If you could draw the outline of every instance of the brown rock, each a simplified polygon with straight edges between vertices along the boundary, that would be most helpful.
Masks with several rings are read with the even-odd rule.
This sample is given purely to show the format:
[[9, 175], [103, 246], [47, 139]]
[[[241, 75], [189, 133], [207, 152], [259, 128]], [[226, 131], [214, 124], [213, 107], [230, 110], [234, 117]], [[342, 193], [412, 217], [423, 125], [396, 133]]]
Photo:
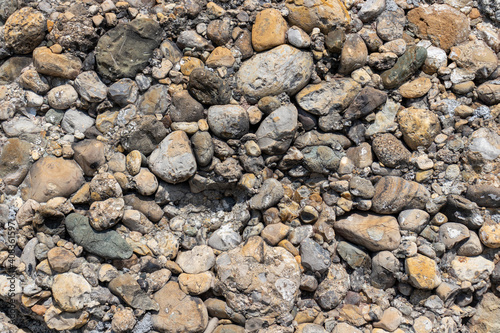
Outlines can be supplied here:
[[269, 9], [265, 9], [257, 14], [252, 30], [252, 43], [253, 47], [256, 51], [260, 52], [285, 43], [285, 40], [287, 28], [287, 23], [278, 10], [270, 8]]
[[127, 304], [132, 307], [137, 309], [146, 310], [153, 310], [157, 311], [160, 309], [157, 303], [148, 296], [141, 288], [139, 284], [132, 275], [128, 274], [124, 274], [117, 277], [110, 281], [108, 287], [111, 292], [119, 297]]
[[130, 332], [135, 325], [137, 321], [134, 314], [133, 310], [129, 308], [125, 308], [117, 311], [113, 316], [111, 326], [113, 331], [118, 333], [125, 332]]
[[381, 105], [384, 104], [387, 99], [387, 93], [383, 91], [378, 90], [372, 87], [364, 87], [361, 91], [348, 106], [344, 113], [344, 118], [349, 120], [353, 119], [357, 119], [367, 115]]
[[204, 293], [208, 291], [212, 286], [214, 282], [214, 274], [210, 271], [206, 271], [208, 272], [204, 272], [196, 274], [187, 274], [183, 273], [179, 275], [179, 280], [178, 278], [179, 285], [181, 290], [187, 294], [192, 295], [199, 295]]
[[74, 159], [80, 166], [83, 170], [86, 176], [93, 176], [97, 169], [106, 162], [104, 151], [104, 145], [101, 141], [95, 140], [83, 140], [72, 145], [74, 152]]
[[230, 50], [225, 47], [216, 47], [212, 52], [205, 62], [207, 67], [213, 68], [222, 66], [225, 67], [232, 67], [235, 62], [235, 59], [232, 54]]
[[475, 74], [476, 78], [485, 79], [490, 76], [497, 67], [498, 61], [497, 55], [486, 44], [486, 43], [480, 40], [475, 40], [451, 48], [450, 50], [449, 59], [456, 62], [459, 67], [467, 70]]
[[30, 167], [30, 153], [31, 145], [29, 142], [15, 138], [10, 138], [1, 149], [0, 158], [0, 178], [8, 185], [12, 185], [17, 186], [23, 181]]
[[418, 109], [411, 107], [398, 112], [397, 116], [397, 120], [400, 126], [401, 132], [402, 130], [404, 140], [411, 149], [416, 150], [418, 146], [422, 146], [426, 148], [430, 146], [434, 139], [440, 132], [441, 128], [439, 119], [435, 113], [429, 110], [422, 109]]
[[482, 298], [480, 302], [476, 308], [477, 310], [475, 314], [469, 322], [469, 328], [471, 333], [492, 333], [500, 331], [500, 322], [498, 319], [500, 315], [500, 298], [496, 296], [492, 293], [486, 293]]
[[274, 223], [276, 224], [271, 224], [267, 226], [262, 230], [261, 235], [264, 240], [269, 244], [273, 246], [277, 245], [278, 243], [286, 237], [290, 228], [290, 227], [282, 223]]
[[436, 4], [428, 7], [419, 7], [410, 11], [407, 16], [410, 26], [416, 33], [419, 38], [428, 39], [436, 46], [448, 51], [451, 47], [467, 40], [470, 31], [469, 20], [466, 16], [459, 11], [447, 5]]
[[30, 7], [24, 7], [12, 14], [7, 20], [4, 27], [4, 33], [5, 43], [7, 47], [12, 49], [15, 53], [22, 54], [26, 54], [30, 53], [42, 42], [45, 37], [46, 25], [46, 19], [42, 13]]
[[406, 83], [402, 85], [399, 89], [401, 95], [405, 98], [418, 98], [424, 96], [430, 89], [432, 85], [431, 80], [425, 77], [421, 77]]
[[439, 275], [439, 270], [435, 261], [423, 255], [418, 254], [414, 257], [410, 257], [406, 258], [405, 263], [405, 268], [406, 272], [409, 276], [409, 281], [411, 285], [418, 289], [431, 290], [439, 286], [441, 279]]
[[159, 313], [152, 316], [153, 328], [161, 332], [170, 333], [195, 333], [202, 332], [208, 324], [208, 313], [203, 301], [199, 298], [186, 295], [179, 287], [178, 283], [173, 281], [166, 284], [164, 287], [154, 294], [154, 299], [158, 302], [160, 309]]
[[47, 254], [47, 258], [51, 268], [56, 272], [61, 273], [67, 272], [71, 267], [72, 263], [75, 261], [76, 257], [73, 252], [61, 247], [55, 247], [50, 250]]
[[374, 138], [372, 142], [372, 147], [375, 154], [380, 162], [385, 166], [393, 168], [404, 165], [408, 164], [411, 154], [409, 150], [393, 135], [389, 133], [385, 133]]
[[325, 34], [337, 26], [347, 26], [351, 20], [348, 12], [342, 1], [338, 0], [314, 0], [306, 2], [302, 0], [287, 0], [286, 6], [290, 13], [289, 14], [288, 18], [290, 25], [295, 25], [307, 32], [310, 33], [314, 27], [320, 28]]
[[56, 54], [46, 47], [39, 47], [33, 51], [33, 59], [34, 65], [38, 73], [58, 77], [69, 79], [75, 79], [81, 71], [82, 63], [80, 59], [70, 54]]
[[401, 239], [398, 222], [393, 216], [383, 216], [365, 213], [361, 214], [355, 213], [350, 215], [346, 218], [340, 219], [334, 223], [334, 228], [337, 233], [356, 244], [364, 246], [370, 250], [374, 251], [393, 250], [399, 246]]
[[347, 34], [345, 42], [341, 54], [340, 66], [338, 72], [345, 75], [349, 74], [353, 71], [364, 66], [366, 64], [368, 55], [368, 50], [365, 43], [361, 37], [357, 34]]
[[423, 209], [430, 198], [430, 193], [424, 186], [412, 181], [408, 181], [400, 177], [386, 176], [379, 180], [375, 187], [375, 194], [372, 200], [372, 210], [381, 214], [390, 214], [397, 213], [405, 209]]
[[89, 211], [90, 215], [89, 222], [92, 227], [97, 230], [103, 230], [108, 229], [115, 225], [122, 219], [124, 213], [125, 201], [121, 198], [110, 198], [103, 201], [97, 201], [91, 204]]
[[82, 186], [84, 182], [83, 172], [76, 162], [72, 160], [66, 160], [49, 156], [37, 161], [32, 167], [27, 178], [27, 183], [29, 187], [28, 197], [39, 202], [45, 202], [50, 199], [56, 197], [68, 197]]
[[90, 318], [90, 314], [86, 311], [66, 312], [55, 306], [50, 306], [46, 311], [44, 315], [44, 320], [48, 328], [53, 329], [60, 331], [77, 329], [81, 327], [87, 323]]
[[472, 185], [468, 187], [466, 197], [470, 200], [477, 203], [478, 205], [483, 207], [500, 208], [500, 188], [492, 185], [486, 184], [480, 184], [476, 185]]

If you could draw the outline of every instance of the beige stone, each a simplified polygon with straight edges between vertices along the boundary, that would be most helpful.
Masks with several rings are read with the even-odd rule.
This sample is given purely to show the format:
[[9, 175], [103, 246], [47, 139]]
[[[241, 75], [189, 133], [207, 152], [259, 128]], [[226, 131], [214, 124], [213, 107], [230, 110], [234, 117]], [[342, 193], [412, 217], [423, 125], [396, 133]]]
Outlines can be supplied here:
[[219, 67], [231, 67], [235, 64], [235, 59], [232, 54], [230, 50], [224, 47], [218, 47], [213, 50], [208, 58], [207, 57], [206, 64], [207, 66], [212, 68]]
[[423, 255], [418, 254], [415, 256], [406, 258], [405, 262], [405, 266], [406, 272], [409, 277], [409, 281], [414, 287], [418, 289], [431, 290], [437, 287], [441, 283], [441, 279], [439, 275], [439, 270], [435, 261]]
[[180, 274], [178, 280], [180, 289], [187, 294], [192, 295], [199, 295], [204, 293], [208, 291], [212, 286], [214, 282], [214, 274], [210, 271], [206, 271], [208, 272], [204, 272], [196, 274], [188, 274], [184, 273]]
[[55, 275], [52, 287], [52, 293], [55, 303], [63, 310], [69, 312], [76, 312], [85, 308], [90, 301], [91, 286], [83, 276], [73, 273], [64, 273], [64, 274]]
[[71, 267], [72, 263], [75, 261], [76, 257], [74, 253], [64, 248], [60, 247], [55, 247], [50, 250], [47, 254], [47, 258], [51, 268], [53, 270], [56, 272], [61, 273], [67, 272]]
[[257, 14], [252, 30], [252, 43], [253, 47], [256, 51], [260, 52], [285, 43], [285, 40], [287, 28], [287, 23], [278, 10], [270, 8], [263, 10]]
[[403, 138], [405, 142], [411, 149], [416, 150], [418, 146], [422, 146], [426, 148], [431, 145], [434, 139], [441, 131], [441, 125], [438, 116], [433, 112], [429, 110], [415, 108], [411, 107], [398, 112], [397, 117], [398, 123], [403, 134]]
[[48, 328], [53, 329], [60, 331], [77, 329], [81, 327], [87, 323], [91, 315], [86, 311], [79, 311], [71, 313], [69, 312], [65, 312], [55, 306], [50, 306], [46, 311], [44, 315], [44, 320]]
[[290, 13], [289, 12], [288, 20], [291, 25], [295, 25], [309, 33], [316, 27], [320, 28], [322, 32], [326, 34], [336, 26], [347, 26], [351, 20], [347, 9], [342, 1], [338, 0], [313, 0], [309, 1], [297, 0], [287, 0], [286, 6]]
[[402, 85], [399, 89], [401, 95], [405, 98], [418, 98], [424, 96], [430, 89], [432, 85], [431, 80], [425, 77], [421, 77], [406, 83]]

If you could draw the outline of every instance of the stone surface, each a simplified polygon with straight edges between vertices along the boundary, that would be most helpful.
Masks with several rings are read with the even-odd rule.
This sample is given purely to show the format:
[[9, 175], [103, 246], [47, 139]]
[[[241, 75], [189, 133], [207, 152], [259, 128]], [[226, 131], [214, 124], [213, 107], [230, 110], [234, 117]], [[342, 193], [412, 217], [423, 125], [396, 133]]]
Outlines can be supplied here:
[[385, 88], [390, 89], [396, 88], [400, 86], [410, 78], [424, 63], [427, 56], [427, 52], [425, 48], [417, 46], [413, 46], [408, 48], [406, 52], [400, 57], [394, 66], [390, 69], [386, 71], [381, 74], [381, 78]]
[[281, 154], [286, 152], [290, 146], [298, 126], [298, 113], [296, 108], [293, 104], [289, 104], [280, 107], [267, 116], [261, 124], [255, 133], [259, 147], [264, 154]]
[[270, 50], [256, 55], [243, 63], [237, 74], [237, 84], [244, 94], [255, 99], [270, 95], [277, 95], [283, 92], [290, 94], [294, 94], [304, 87], [310, 79], [312, 73], [313, 61], [311, 54], [300, 50], [288, 45], [281, 45]]
[[287, 23], [278, 10], [269, 8], [271, 9], [265, 9], [258, 13], [252, 28], [252, 43], [253, 47], [258, 53], [274, 47], [285, 43], [285, 38], [287, 30]]
[[189, 92], [201, 103], [211, 105], [215, 105], [228, 104], [231, 97], [231, 92], [227, 81], [221, 78], [216, 74], [203, 68], [198, 68], [191, 71], [188, 87]]
[[68, 197], [73, 193], [79, 189], [84, 182], [83, 173], [77, 163], [71, 160], [65, 160], [61, 158], [49, 157], [44, 157], [36, 162], [31, 168], [26, 180], [29, 185], [29, 197], [39, 202], [45, 202], [54, 197]]
[[348, 103], [344, 113], [344, 118], [348, 120], [361, 118], [367, 115], [373, 111], [381, 105], [384, 104], [387, 99], [387, 95], [385, 92], [375, 89], [372, 87], [364, 87], [351, 102]]
[[56, 109], [64, 110], [69, 108], [76, 102], [78, 98], [78, 94], [76, 90], [70, 85], [62, 85], [54, 88], [49, 91], [47, 95], [47, 98], [50, 106]]
[[481, 333], [494, 332], [500, 330], [500, 323], [496, 320], [500, 314], [500, 299], [492, 293], [486, 293], [482, 298], [477, 308], [477, 313], [473, 316], [469, 322], [469, 328], [472, 333]]
[[344, 267], [339, 264], [333, 264], [329, 267], [327, 275], [323, 281], [319, 285], [314, 294], [314, 298], [320, 307], [325, 310], [331, 310], [338, 306], [342, 301], [348, 292], [350, 285], [350, 278]]
[[300, 243], [301, 264], [308, 270], [315, 272], [323, 273], [327, 270], [331, 263], [330, 256], [329, 252], [325, 249], [323, 249], [320, 245], [309, 238], [308, 238]]
[[87, 252], [111, 259], [129, 259], [132, 255], [132, 250], [125, 240], [114, 230], [110, 230], [102, 232], [96, 232], [90, 226], [88, 218], [76, 213], [72, 213], [66, 217], [65, 223], [67, 231], [74, 241], [83, 247]]
[[430, 290], [436, 288], [441, 282], [441, 278], [439, 275], [439, 270], [435, 261], [423, 255], [418, 254], [415, 256], [406, 258], [405, 263], [405, 270], [409, 277], [409, 281], [415, 288], [419, 289]]
[[406, 83], [402, 85], [399, 89], [401, 95], [405, 98], [418, 98], [426, 95], [430, 89], [432, 85], [431, 80], [425, 77], [421, 77]]
[[42, 42], [45, 36], [46, 28], [46, 19], [42, 13], [30, 7], [23, 7], [10, 16], [5, 23], [4, 28], [4, 33], [5, 43], [7, 47], [12, 49], [15, 53], [22, 54], [29, 54]]
[[59, 273], [63, 273], [68, 271], [71, 267], [76, 258], [76, 256], [70, 251], [64, 248], [59, 247], [55, 247], [48, 251], [47, 255], [47, 259], [49, 263], [52, 270]]
[[368, 50], [365, 43], [361, 37], [357, 34], [348, 34], [346, 37], [341, 54], [340, 62], [339, 73], [346, 75], [357, 69], [362, 67], [366, 64], [368, 55]]
[[31, 145], [29, 142], [15, 138], [10, 138], [2, 147], [0, 157], [0, 176], [6, 184], [18, 186], [22, 182], [29, 170], [31, 164], [30, 161], [30, 153]]
[[384, 165], [393, 168], [399, 166], [407, 165], [411, 156], [409, 150], [403, 145], [401, 141], [391, 134], [385, 133], [386, 134], [379, 135], [374, 138], [372, 142], [372, 147], [375, 154], [380, 162]]
[[204, 109], [202, 104], [201, 104], [192, 97], [187, 90], [182, 90], [177, 92], [172, 95], [172, 105], [169, 109], [169, 113], [172, 121], [177, 122], [191, 122], [201, 120], [204, 116]]
[[121, 142], [126, 151], [137, 150], [146, 155], [150, 155], [160, 142], [166, 137], [167, 131], [163, 124], [157, 121], [155, 116], [151, 115], [148, 115], [135, 120], [131, 124], [129, 134], [122, 137]]
[[134, 277], [129, 274], [123, 274], [110, 281], [108, 286], [110, 291], [122, 299], [125, 303], [134, 308], [147, 311], [148, 310], [153, 310], [157, 311], [160, 309], [157, 302], [151, 299], [141, 288], [139, 284]]
[[46, 47], [38, 47], [33, 52], [33, 62], [37, 72], [41, 74], [70, 79], [75, 79], [81, 71], [82, 63], [80, 59], [73, 55], [64, 53], [62, 54], [56, 54]]
[[372, 200], [372, 210], [381, 214], [388, 214], [397, 213], [405, 209], [423, 209], [430, 198], [430, 193], [425, 187], [415, 182], [404, 180], [403, 178], [391, 176], [386, 176], [379, 180], [379, 181], [375, 186], [375, 194]]
[[459, 11], [447, 5], [435, 4], [428, 7], [418, 7], [408, 12], [408, 19], [410, 26], [420, 38], [428, 39], [436, 46], [448, 51], [451, 47], [467, 40], [470, 31], [469, 24], [469, 19]]
[[151, 154], [148, 159], [148, 163], [151, 170], [154, 174], [166, 182], [174, 184], [188, 180], [196, 172], [196, 161], [191, 149], [189, 138], [187, 136], [184, 131], [175, 131], [168, 135]]
[[287, 0], [286, 7], [290, 13], [288, 17], [289, 23], [297, 26], [309, 33], [313, 30], [314, 27], [318, 27], [323, 33], [327, 33], [331, 29], [336, 26], [347, 26], [350, 22], [350, 16], [342, 1], [334, 0], [315, 0], [307, 2], [296, 0]]
[[230, 105], [220, 105], [216, 106], [211, 106], [208, 110], [207, 120], [211, 130], [216, 135], [221, 138], [228, 139], [238, 139], [249, 131], [249, 120], [247, 111], [240, 106]]
[[26, 67], [30, 65], [32, 61], [32, 59], [28, 57], [9, 57], [0, 67], [0, 84], [2, 85], [9, 84], [13, 82], [21, 75], [21, 71]]
[[103, 101], [106, 97], [108, 89], [106, 85], [101, 81], [96, 73], [92, 71], [87, 71], [78, 75], [75, 81], [75, 87], [81, 97], [85, 100], [91, 103]]
[[453, 47], [450, 50], [449, 58], [457, 63], [458, 66], [472, 73], [474, 73], [476, 78], [485, 79], [489, 77], [497, 67], [498, 59], [494, 51], [489, 48], [485, 42], [476, 40]]
[[161, 30], [159, 25], [156, 21], [146, 18], [138, 18], [129, 23], [120, 25], [115, 28], [108, 31], [105, 35], [100, 38], [96, 48], [96, 60], [97, 68], [100, 74], [110, 79], [116, 79], [126, 77], [132, 78], [147, 65], [154, 49], [159, 46], [161, 39]]
[[53, 26], [48, 37], [52, 42], [59, 44], [63, 47], [70, 50], [77, 50], [85, 52], [91, 51], [95, 46], [98, 40], [98, 34], [96, 33], [91, 19], [87, 17], [78, 15], [76, 16], [70, 16], [62, 15], [58, 17], [57, 22]]
[[62, 274], [59, 274], [54, 277], [54, 282], [52, 286], [52, 293], [55, 301], [62, 310], [69, 312], [75, 312], [84, 309], [91, 300], [90, 295], [91, 289], [91, 285], [87, 282], [83, 276], [72, 273], [66, 273]]
[[103, 143], [97, 140], [83, 140], [72, 145], [72, 149], [74, 150], [74, 157], [75, 161], [79, 164], [83, 171], [86, 176], [93, 176], [96, 172], [99, 167], [106, 163], [105, 152], [104, 153], [105, 148]]
[[89, 222], [92, 227], [97, 230], [103, 230], [108, 229], [112, 227], [118, 223], [122, 218], [124, 214], [125, 203], [122, 198], [110, 198], [103, 201], [97, 201], [92, 203], [89, 210], [90, 215]]
[[362, 213], [350, 214], [347, 218], [338, 219], [333, 225], [336, 232], [351, 242], [364, 246], [372, 251], [393, 250], [397, 248], [401, 240], [401, 236], [399, 230], [399, 226], [396, 219], [391, 216], [384, 216]]
[[192, 274], [196, 274], [205, 272], [209, 270], [214, 266], [215, 262], [215, 256], [213, 250], [208, 246], [204, 245], [200, 245], [193, 248], [192, 250], [178, 253], [177, 257], [176, 262], [182, 269], [185, 273]]
[[438, 116], [433, 112], [429, 110], [413, 108], [407, 108], [397, 113], [397, 119], [405, 142], [411, 149], [416, 150], [418, 146], [422, 146], [426, 148], [431, 145], [435, 138], [441, 131], [441, 125]]
[[284, 195], [284, 190], [282, 184], [278, 181], [272, 178], [265, 180], [257, 195], [253, 196], [249, 203], [251, 208], [254, 209], [264, 210], [273, 206], [277, 204], [281, 199]]

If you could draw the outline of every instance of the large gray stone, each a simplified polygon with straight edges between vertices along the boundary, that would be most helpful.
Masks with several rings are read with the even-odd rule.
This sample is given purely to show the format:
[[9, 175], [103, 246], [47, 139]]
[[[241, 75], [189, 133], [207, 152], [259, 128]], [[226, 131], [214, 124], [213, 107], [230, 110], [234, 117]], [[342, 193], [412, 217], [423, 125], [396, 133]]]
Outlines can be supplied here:
[[214, 134], [221, 138], [228, 139], [238, 139], [240, 138], [249, 131], [249, 119], [247, 111], [239, 105], [218, 105], [216, 106], [211, 106], [208, 111], [208, 115], [207, 119], [211, 130]]

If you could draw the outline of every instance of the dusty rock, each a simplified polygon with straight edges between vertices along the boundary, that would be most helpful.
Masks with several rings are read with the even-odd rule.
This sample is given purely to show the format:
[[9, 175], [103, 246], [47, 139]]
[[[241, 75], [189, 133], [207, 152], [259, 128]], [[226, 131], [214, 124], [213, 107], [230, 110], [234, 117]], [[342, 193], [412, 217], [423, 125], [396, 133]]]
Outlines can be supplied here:
[[155, 116], [151, 115], [148, 115], [133, 121], [128, 135], [122, 137], [121, 142], [126, 151], [138, 150], [146, 155], [151, 154], [156, 147], [167, 135], [167, 131], [163, 124], [157, 121]]
[[384, 103], [387, 99], [387, 95], [385, 92], [375, 89], [372, 87], [364, 87], [354, 99], [352, 103], [348, 103], [348, 106], [344, 113], [344, 118], [349, 119], [357, 119], [367, 115]]
[[192, 295], [199, 295], [204, 293], [208, 291], [212, 286], [214, 282], [214, 274], [209, 271], [197, 274], [187, 274], [183, 273], [179, 275], [179, 286], [181, 290], [187, 294]]
[[361, 37], [357, 34], [347, 34], [345, 42], [341, 54], [341, 58], [340, 62], [339, 73], [346, 75], [357, 69], [362, 67], [366, 64], [368, 55], [368, 51], [366, 45]]
[[418, 254], [415, 256], [406, 258], [405, 263], [405, 270], [409, 277], [409, 281], [415, 288], [427, 290], [434, 289], [441, 283], [441, 279], [439, 275], [439, 271], [437, 265], [435, 261], [423, 255]]
[[334, 228], [336, 232], [353, 243], [365, 246], [367, 248], [373, 251], [392, 250], [396, 249], [398, 247], [401, 240], [401, 236], [399, 232], [399, 226], [396, 219], [391, 216], [383, 216], [371, 214], [362, 214], [354, 213], [345, 218], [337, 220], [334, 224]]
[[108, 229], [115, 225], [120, 221], [123, 216], [125, 203], [122, 198], [110, 198], [103, 201], [97, 201], [91, 204], [89, 211], [90, 213], [90, 217], [89, 222], [92, 227], [97, 230], [103, 230]]
[[22, 54], [29, 54], [42, 42], [45, 36], [46, 26], [46, 19], [42, 13], [30, 7], [23, 7], [10, 16], [5, 23], [4, 32], [5, 43], [7, 47], [12, 49], [15, 53]]
[[50, 90], [47, 95], [48, 101], [50, 106], [56, 109], [63, 109], [61, 110], [67, 109], [73, 105], [78, 99], [78, 94], [76, 90], [70, 85], [61, 85]]
[[96, 73], [92, 71], [87, 71], [79, 74], [75, 80], [75, 87], [81, 97], [85, 100], [92, 103], [95, 102], [100, 102], [106, 98], [108, 87], [101, 81]]
[[309, 33], [316, 27], [320, 28], [325, 34], [337, 25], [344, 26], [350, 24], [350, 16], [342, 1], [334, 0], [329, 0], [323, 1], [319, 0], [315, 0], [305, 3], [298, 0], [287, 0], [286, 6], [290, 13], [288, 17], [289, 23], [297, 26]]
[[113, 318], [111, 325], [112, 329], [117, 332], [124, 332], [131, 331], [134, 327], [136, 323], [137, 322], [132, 309], [128, 308], [126, 308], [122, 310], [118, 310], [114, 315]]
[[500, 299], [492, 293], [486, 293], [482, 298], [478, 306], [476, 314], [473, 316], [469, 322], [469, 327], [472, 333], [480, 333], [493, 332], [500, 329], [498, 322], [496, 319], [500, 313], [500, 309], [499, 304]]
[[257, 14], [252, 30], [252, 44], [254, 49], [258, 52], [267, 50], [285, 43], [285, 38], [287, 30], [287, 23], [278, 10], [274, 9], [265, 9]]
[[483, 280], [492, 273], [495, 266], [493, 262], [481, 256], [473, 257], [465, 257], [457, 256], [451, 263], [451, 268], [452, 274], [462, 281], [468, 281], [472, 283], [477, 283]]
[[405, 98], [418, 98], [426, 95], [430, 89], [432, 85], [431, 80], [425, 77], [422, 77], [406, 83], [402, 85], [399, 89], [401, 95]]
[[108, 286], [111, 292], [119, 297], [126, 303], [130, 306], [137, 309], [146, 310], [153, 310], [158, 311], [159, 309], [158, 303], [151, 299], [141, 288], [138, 282], [129, 274], [123, 274], [111, 280]]
[[78, 329], [84, 325], [88, 322], [90, 318], [90, 314], [86, 311], [66, 312], [54, 306], [50, 306], [46, 311], [44, 315], [44, 320], [48, 328], [53, 329], [60, 330], [58, 331], [67, 330]]
[[2, 152], [0, 154], [0, 176], [6, 184], [17, 186], [22, 182], [29, 170], [30, 164], [30, 153], [31, 145], [29, 142], [15, 138], [10, 138], [2, 148]]
[[350, 279], [348, 274], [341, 264], [332, 264], [329, 268], [326, 278], [320, 283], [314, 295], [314, 298], [323, 309], [328, 310], [333, 309], [340, 304], [346, 295], [350, 286]]
[[381, 163], [388, 167], [393, 167], [402, 166], [408, 164], [411, 155], [408, 149], [395, 137], [391, 134], [387, 133], [375, 137], [372, 142], [372, 147], [375, 154]]
[[82, 276], [74, 273], [66, 273], [62, 274], [59, 274], [54, 277], [54, 282], [52, 286], [52, 293], [55, 301], [62, 310], [69, 312], [75, 312], [84, 309], [91, 300], [90, 298], [91, 286]]
[[376, 30], [378, 37], [384, 41], [390, 41], [402, 38], [405, 25], [406, 25], [406, 19], [404, 11], [400, 8], [393, 8], [396, 10], [388, 10], [384, 11], [381, 15], [379, 15], [376, 21]]
[[82, 63], [80, 59], [73, 55], [64, 53], [62, 54], [56, 54], [46, 47], [38, 47], [33, 52], [33, 63], [38, 73], [58, 77], [70, 79], [75, 79], [81, 71]]
[[272, 178], [265, 180], [257, 195], [253, 196], [249, 203], [251, 208], [254, 209], [264, 210], [273, 206], [277, 204], [281, 199], [284, 195], [284, 190], [282, 184], [278, 181]]
[[198, 68], [191, 71], [188, 87], [189, 92], [200, 102], [204, 104], [213, 105], [228, 104], [230, 100], [231, 94], [228, 83], [216, 74], [203, 68]]
[[202, 273], [206, 271], [210, 270], [215, 263], [215, 256], [212, 249], [205, 245], [195, 246], [191, 251], [180, 252], [177, 256], [176, 263], [182, 268], [185, 273], [191, 274], [195, 274]]
[[492, 72], [496, 69], [498, 63], [498, 59], [495, 53], [482, 41], [476, 40], [453, 47], [450, 50], [449, 59], [455, 61], [459, 67], [469, 71], [475, 74], [476, 78], [485, 79], [490, 76]]
[[372, 200], [372, 210], [377, 213], [384, 214], [396, 213], [406, 209], [423, 209], [430, 198], [430, 193], [425, 187], [415, 182], [405, 180], [399, 177], [387, 176], [379, 180], [379, 181], [375, 186], [375, 194]]
[[98, 36], [94, 29], [92, 21], [90, 18], [83, 16], [75, 16], [71, 17], [64, 15], [60, 15], [57, 20], [56, 24], [53, 25], [49, 35], [49, 39], [67, 49], [72, 50], [79, 50], [85, 52], [91, 51], [95, 46], [98, 40]]
[[405, 142], [411, 149], [415, 150], [419, 146], [428, 147], [432, 143], [434, 139], [441, 131], [441, 125], [438, 116], [433, 112], [425, 109], [407, 108], [397, 113], [397, 120], [400, 126], [400, 128], [403, 134], [403, 138]]

